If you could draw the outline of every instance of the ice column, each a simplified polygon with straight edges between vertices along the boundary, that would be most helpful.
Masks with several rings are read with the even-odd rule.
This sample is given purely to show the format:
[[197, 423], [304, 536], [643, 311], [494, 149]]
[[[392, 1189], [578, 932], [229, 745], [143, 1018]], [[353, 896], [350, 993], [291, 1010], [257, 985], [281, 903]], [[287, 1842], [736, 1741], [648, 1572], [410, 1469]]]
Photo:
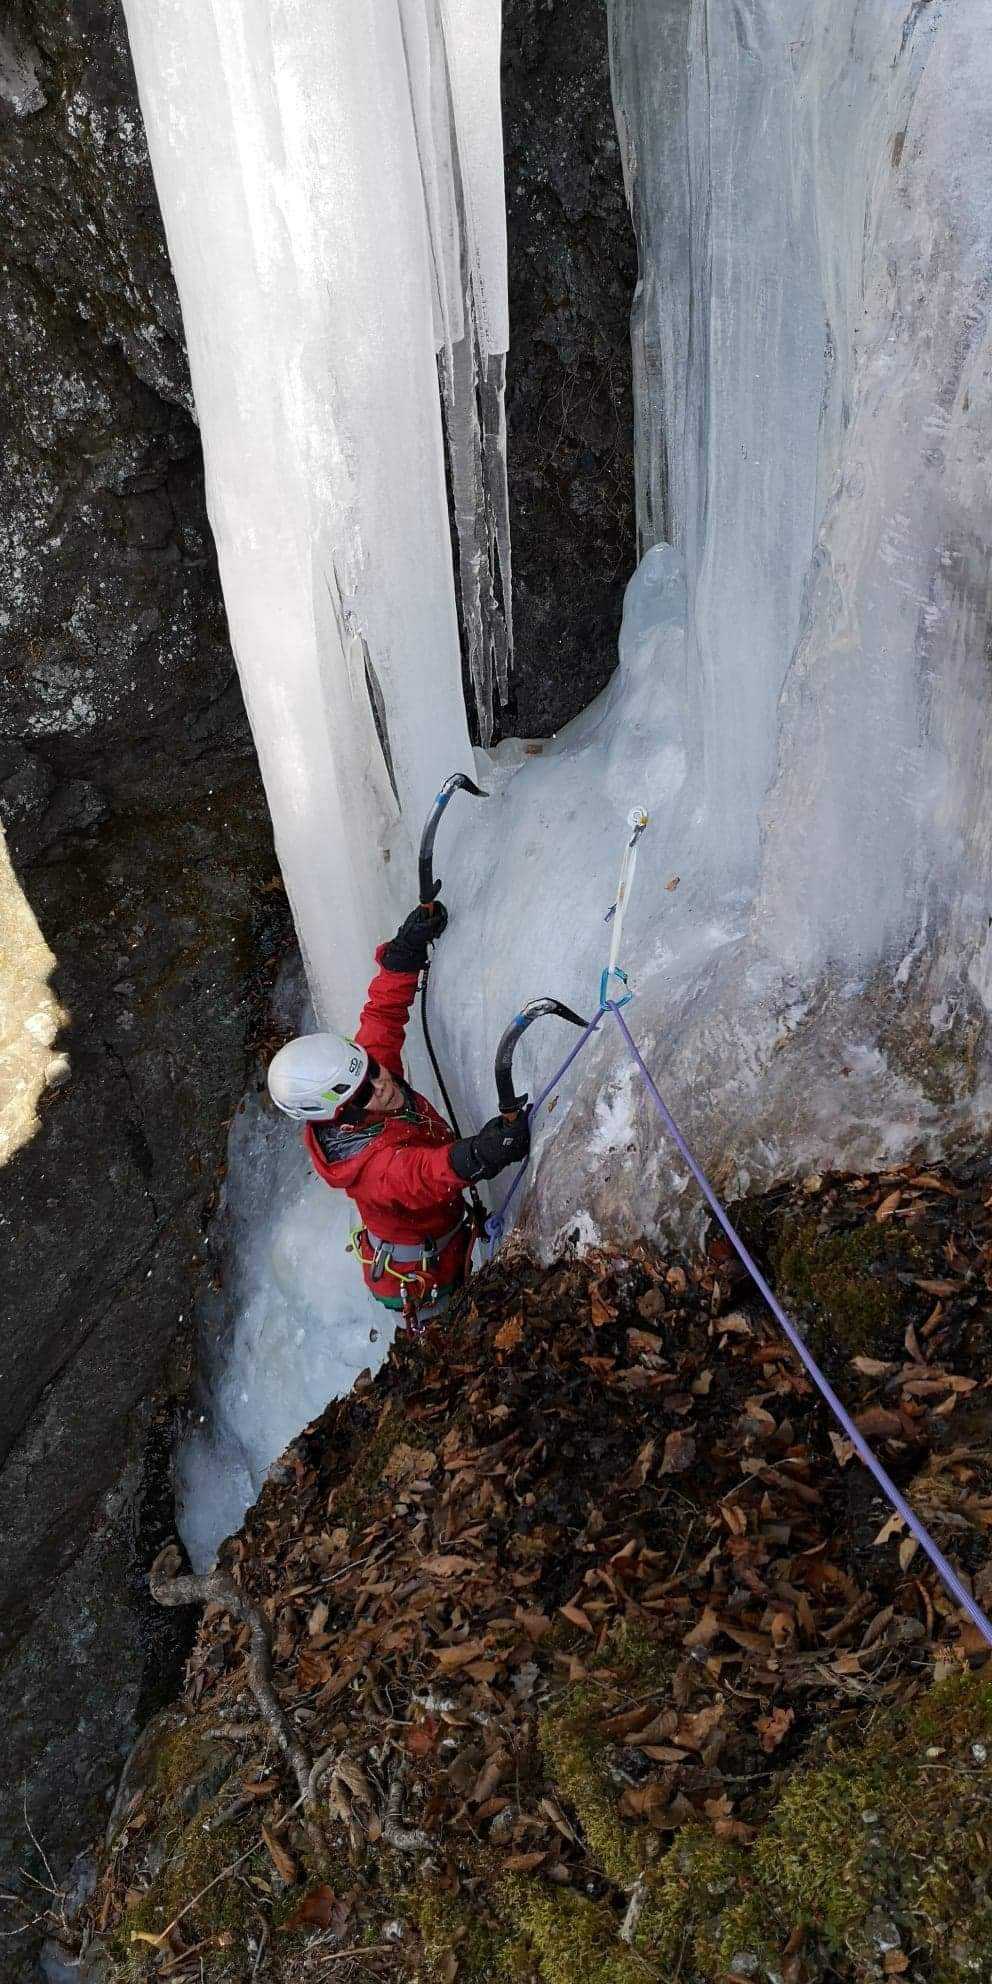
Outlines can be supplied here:
[[510, 648], [500, 376], [507, 341], [506, 256], [499, 101], [500, 0], [179, 0], [126, 0], [125, 7], [155, 175], [182, 305], [205, 457], [208, 497], [231, 633], [273, 816], [277, 844], [320, 1016], [354, 1011], [373, 941], [409, 896], [418, 828], [442, 776], [470, 763], [453, 571], [438, 362], [443, 376], [466, 641], [485, 729], [495, 672], [504, 687]]

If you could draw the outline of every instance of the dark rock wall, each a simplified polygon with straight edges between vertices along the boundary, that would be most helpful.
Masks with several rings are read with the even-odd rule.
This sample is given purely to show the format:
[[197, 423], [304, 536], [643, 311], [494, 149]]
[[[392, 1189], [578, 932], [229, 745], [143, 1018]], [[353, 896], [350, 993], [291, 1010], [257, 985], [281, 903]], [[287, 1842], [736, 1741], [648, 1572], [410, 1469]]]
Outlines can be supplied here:
[[[151, 1706], [175, 1643], [146, 1598], [142, 1572], [167, 1516], [168, 1399], [183, 1373], [161, 1374], [203, 1272], [203, 1214], [229, 1115], [242, 1087], [262, 960], [285, 940], [284, 898], [263, 886], [275, 872], [267, 818], [229, 647], [203, 493], [202, 465], [181, 330], [117, 0], [8, 0], [0, 24], [0, 811], [17, 881], [56, 960], [51, 983], [67, 1018], [55, 1047], [68, 1058], [67, 1077], [44, 1094], [38, 1128], [0, 1171], [0, 1285], [4, 1293], [0, 1405], [0, 1887], [10, 1889], [22, 1864], [38, 1875], [23, 1808], [62, 1879], [77, 1843], [93, 1835], [134, 1720]], [[508, 408], [518, 661], [514, 726], [527, 735], [553, 731], [603, 684], [614, 664], [623, 588], [634, 559], [628, 311], [635, 264], [611, 113], [604, 0], [506, 0], [504, 71], [513, 339]], [[10, 1976], [33, 1975], [29, 1940], [3, 1944]]]
[[158, 1493], [166, 1445], [148, 1407], [201, 1268], [203, 1210], [243, 1080], [258, 957], [276, 940], [280, 896], [262, 889], [275, 870], [267, 817], [229, 647], [203, 493], [202, 465], [179, 323], [120, 14], [108, 0], [8, 0], [0, 28], [0, 803], [16, 879], [56, 960], [51, 982], [67, 1018], [56, 1047], [68, 1057], [68, 1076], [44, 1096], [38, 1129], [0, 1171], [0, 1279], [4, 1314], [0, 1362], [0, 1859], [8, 1875], [28, 1851], [20, 1780], [28, 1780], [28, 1813], [61, 1875], [76, 1840], [91, 1834], [138, 1704], [146, 1697], [164, 1646], [140, 1579], [147, 1552], [141, 1512]]
[[507, 411], [516, 665], [511, 721], [502, 726], [524, 735], [550, 735], [602, 688], [615, 665], [624, 589], [636, 562], [629, 312], [636, 276], [636, 250], [625, 199], [610, 89], [606, 0], [504, 0], [503, 85], [508, 217], [511, 348], [508, 363]]

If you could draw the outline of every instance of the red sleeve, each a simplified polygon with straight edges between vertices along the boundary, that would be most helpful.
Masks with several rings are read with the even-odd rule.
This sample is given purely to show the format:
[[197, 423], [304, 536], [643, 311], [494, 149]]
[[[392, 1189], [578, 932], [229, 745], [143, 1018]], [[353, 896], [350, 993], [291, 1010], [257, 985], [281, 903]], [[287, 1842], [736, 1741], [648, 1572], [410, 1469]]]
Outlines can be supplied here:
[[355, 1037], [357, 1042], [371, 1054], [394, 1076], [403, 1077], [402, 1053], [410, 1007], [416, 992], [419, 976], [418, 972], [394, 972], [381, 967], [381, 957], [384, 946], [380, 946], [375, 954], [379, 968], [370, 985]]
[[[464, 1181], [457, 1176], [450, 1163], [449, 1146], [407, 1144], [376, 1154], [374, 1161], [374, 1189], [377, 1199], [391, 1201], [401, 1210], [413, 1212], [432, 1210], [464, 1191]], [[373, 1168], [370, 1164], [367, 1170], [371, 1182]]]

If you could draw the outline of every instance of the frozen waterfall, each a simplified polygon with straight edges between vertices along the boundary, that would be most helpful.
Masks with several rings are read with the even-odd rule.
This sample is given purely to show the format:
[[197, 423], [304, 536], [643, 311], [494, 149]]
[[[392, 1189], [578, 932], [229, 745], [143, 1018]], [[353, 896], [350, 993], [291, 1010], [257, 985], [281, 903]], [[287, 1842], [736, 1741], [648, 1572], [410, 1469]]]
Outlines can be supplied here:
[[508, 337], [499, 83], [500, 0], [337, 0], [333, 8], [276, 0], [127, 0], [125, 8], [155, 175], [182, 306], [205, 458], [208, 500], [232, 638], [273, 817], [276, 841], [319, 1013], [351, 1007], [363, 989], [372, 942], [404, 901], [418, 824], [443, 775], [469, 760], [448, 514], [447, 441], [466, 639], [484, 733], [509, 663], [509, 557], [501, 388]]
[[[988, 1012], [992, 963], [989, 636], [992, 190], [992, 56], [982, 0], [609, 0], [615, 105], [641, 268], [633, 309], [640, 563], [628, 591], [618, 673], [597, 703], [535, 753], [512, 741], [478, 757], [488, 804], [466, 807], [438, 852], [453, 919], [433, 972], [438, 1037], [466, 1122], [492, 1111], [491, 1056], [504, 1021], [525, 998], [550, 991], [581, 1007], [594, 1001], [625, 818], [635, 800], [651, 809], [626, 936], [637, 1034], [701, 1153], [730, 1193], [800, 1167], [859, 1166], [973, 1142], [989, 1125]], [[126, 0], [152, 150], [184, 307], [228, 611], [318, 1012], [353, 1014], [374, 940], [413, 896], [415, 835], [439, 776], [467, 762], [438, 382], [445, 405], [462, 611], [483, 714], [506, 665], [509, 556], [501, 449], [505, 274], [497, 82], [499, 0], [272, 0]], [[253, 1228], [241, 1320], [225, 1349], [223, 1437], [254, 1487], [288, 1425], [319, 1410], [334, 1318], [364, 1331], [347, 1265], [321, 1259], [334, 1230], [292, 1147], [258, 1114], [255, 1128], [282, 1180]], [[694, 1202], [638, 1101], [612, 1038], [594, 1043], [540, 1131], [524, 1223], [537, 1244], [685, 1226]], [[558, 1047], [548, 1027], [528, 1034], [520, 1071], [533, 1081]]]

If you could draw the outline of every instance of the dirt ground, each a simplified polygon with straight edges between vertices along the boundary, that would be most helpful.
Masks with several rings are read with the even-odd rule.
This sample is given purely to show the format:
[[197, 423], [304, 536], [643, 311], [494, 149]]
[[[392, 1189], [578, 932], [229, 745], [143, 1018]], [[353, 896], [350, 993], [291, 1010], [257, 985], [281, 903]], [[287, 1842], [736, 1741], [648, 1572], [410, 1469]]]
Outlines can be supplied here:
[[[331, 1407], [285, 1456], [226, 1555], [226, 1570], [268, 1629], [275, 1694], [320, 1778], [306, 1807], [252, 1692], [250, 1630], [221, 1603], [207, 1607], [180, 1702], [150, 1729], [127, 1774], [82, 1935], [93, 1980], [426, 1979], [557, 1984], [902, 1978], [942, 1984], [992, 1976], [992, 1692], [981, 1636], [963, 1619], [839, 1432], [721, 1235], [695, 1260], [598, 1254], [542, 1268], [511, 1252], [475, 1279], [453, 1323], [396, 1344], [383, 1373]], [[748, 1238], [885, 1464], [983, 1604], [992, 1603], [991, 1178], [901, 1171], [877, 1179], [813, 1178], [740, 1210]]]

